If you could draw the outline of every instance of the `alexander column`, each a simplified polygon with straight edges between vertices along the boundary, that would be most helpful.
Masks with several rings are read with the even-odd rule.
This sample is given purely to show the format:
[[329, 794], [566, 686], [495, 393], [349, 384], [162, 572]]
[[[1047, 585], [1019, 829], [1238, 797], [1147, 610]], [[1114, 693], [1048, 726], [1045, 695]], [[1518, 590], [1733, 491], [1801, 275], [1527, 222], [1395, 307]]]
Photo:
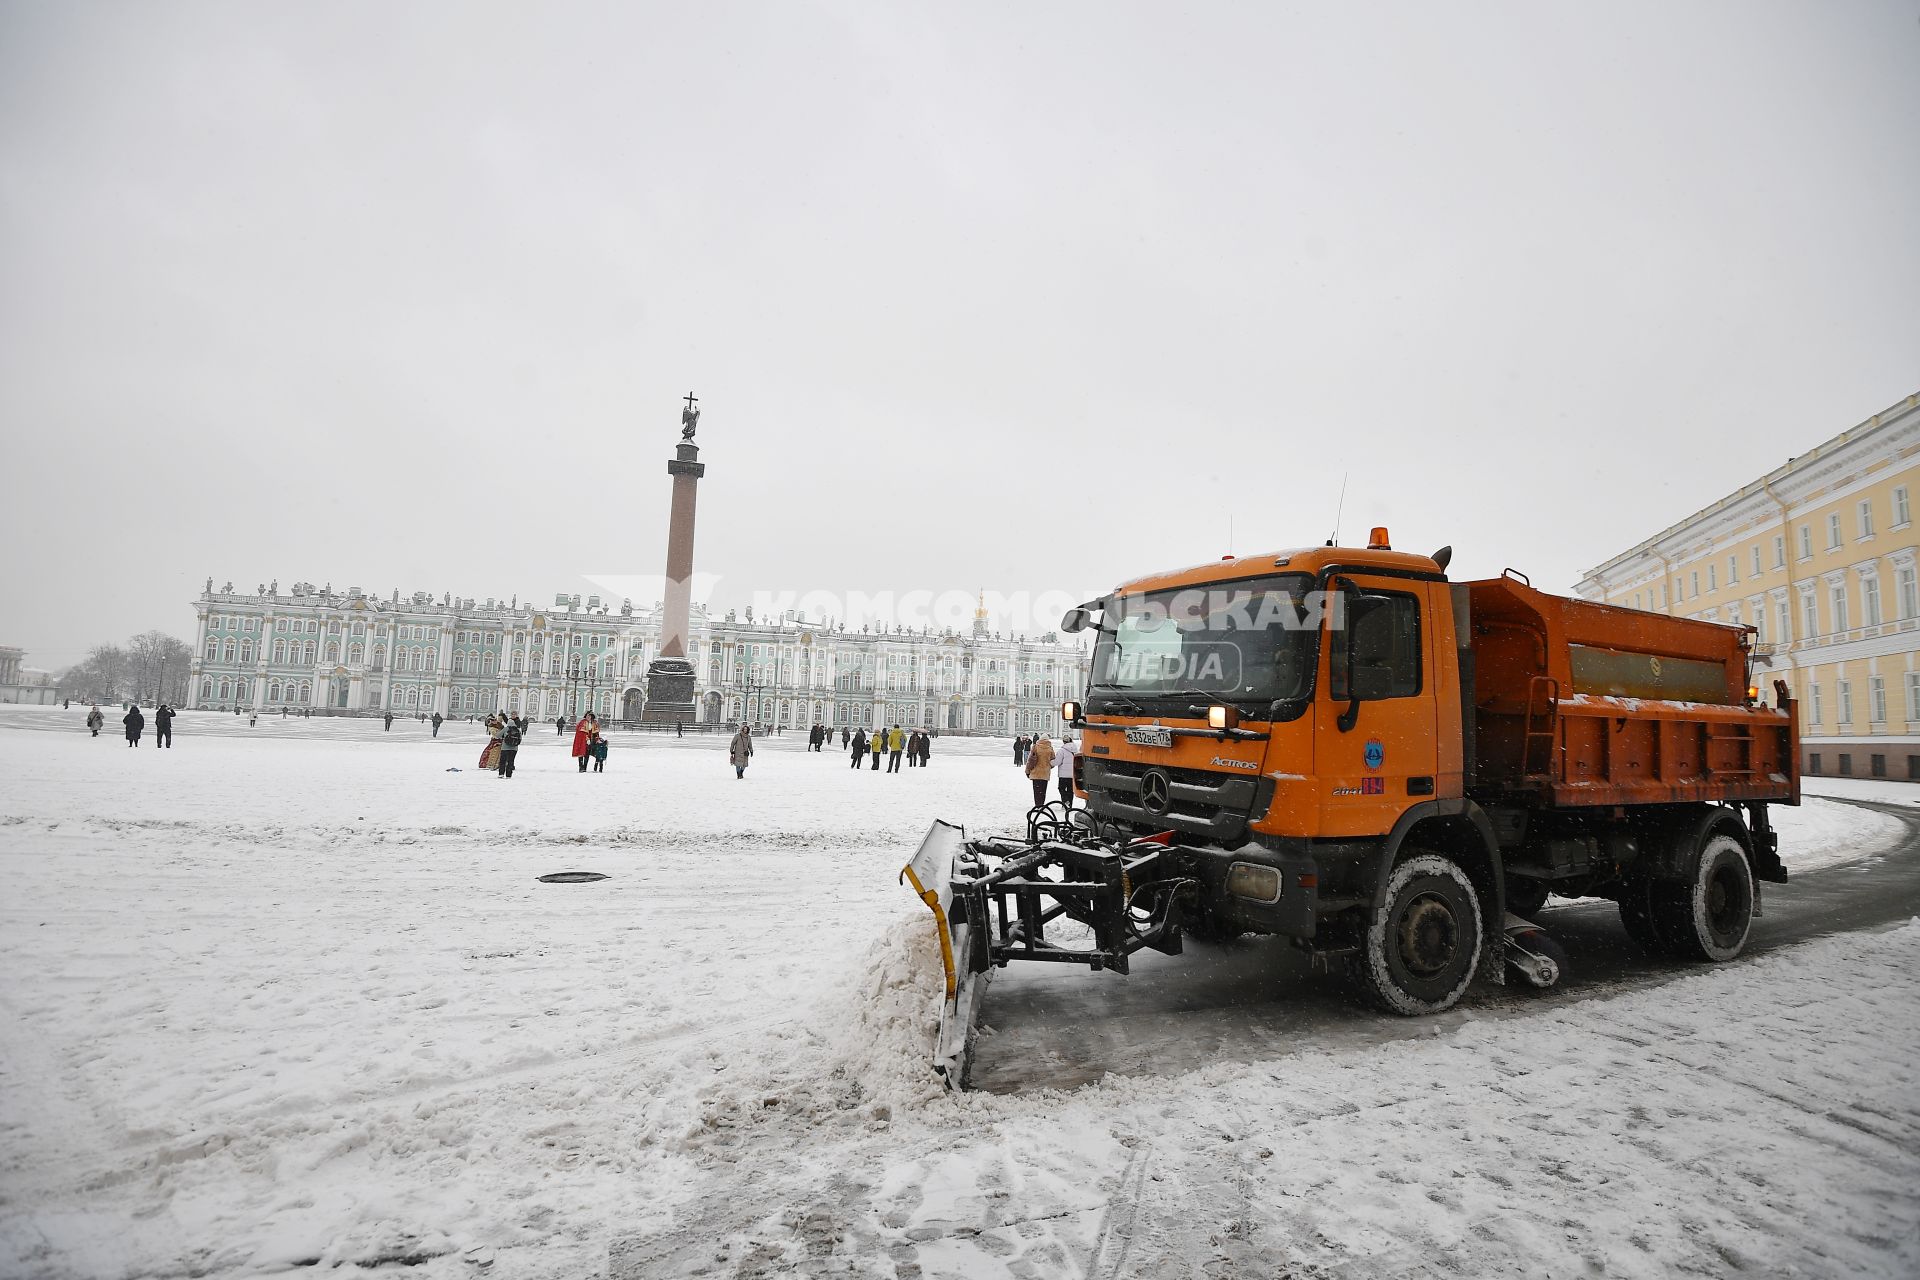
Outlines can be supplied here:
[[682, 438], [667, 468], [673, 480], [660, 656], [649, 665], [643, 723], [692, 723], [695, 717], [695, 672], [686, 655], [690, 620], [690, 600], [698, 481], [706, 469], [698, 460], [698, 447], [693, 443], [699, 419], [696, 399], [690, 392], [682, 417]]

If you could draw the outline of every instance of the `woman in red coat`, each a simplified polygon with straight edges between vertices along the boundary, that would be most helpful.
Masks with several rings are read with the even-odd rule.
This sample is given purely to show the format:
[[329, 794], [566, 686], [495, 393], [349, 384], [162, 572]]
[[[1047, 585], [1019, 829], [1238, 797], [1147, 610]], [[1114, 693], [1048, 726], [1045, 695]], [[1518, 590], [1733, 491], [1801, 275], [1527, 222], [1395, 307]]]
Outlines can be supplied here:
[[580, 772], [586, 772], [589, 759], [589, 747], [598, 730], [597, 717], [589, 710], [578, 722], [575, 727], [571, 751], [571, 755], [577, 759]]

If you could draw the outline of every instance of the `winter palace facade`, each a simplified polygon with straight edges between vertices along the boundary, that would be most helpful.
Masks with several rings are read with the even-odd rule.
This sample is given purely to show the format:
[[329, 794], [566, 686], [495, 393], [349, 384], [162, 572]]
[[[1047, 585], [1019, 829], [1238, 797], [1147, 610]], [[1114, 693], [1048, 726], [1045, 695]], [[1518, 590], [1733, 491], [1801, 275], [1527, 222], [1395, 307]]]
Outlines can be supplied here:
[[[302, 583], [281, 594], [277, 582], [246, 593], [209, 584], [195, 604], [198, 629], [190, 693], [192, 707], [261, 712], [469, 716], [501, 709], [535, 719], [570, 718], [591, 707], [605, 719], [639, 720], [648, 665], [659, 649], [659, 613], [571, 597], [551, 608], [423, 594], [379, 600], [354, 587], [341, 592]], [[1058, 703], [1082, 693], [1086, 652], [1050, 636], [1035, 640], [999, 640], [977, 623], [972, 635], [850, 631], [791, 621], [714, 620], [695, 608], [690, 639], [699, 723], [778, 726], [902, 724], [947, 733], [1006, 735], [1059, 728]]]
[[1757, 684], [1786, 678], [1800, 706], [1803, 772], [1920, 780], [1920, 527], [1920, 396], [1910, 396], [1586, 573], [1579, 594], [1618, 605], [1754, 628]]

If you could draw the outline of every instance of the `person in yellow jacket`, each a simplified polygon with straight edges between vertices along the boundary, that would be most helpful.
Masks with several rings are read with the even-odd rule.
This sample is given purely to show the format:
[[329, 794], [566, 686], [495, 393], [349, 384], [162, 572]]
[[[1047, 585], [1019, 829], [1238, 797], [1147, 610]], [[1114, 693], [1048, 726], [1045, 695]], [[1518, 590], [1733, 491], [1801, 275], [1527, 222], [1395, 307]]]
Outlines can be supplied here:
[[1028, 751], [1024, 768], [1025, 775], [1032, 783], [1035, 808], [1047, 803], [1047, 792], [1055, 754], [1054, 744], [1045, 735], [1037, 735]]
[[888, 773], [899, 772], [906, 737], [905, 732], [896, 723], [887, 734], [887, 743], [889, 754]]

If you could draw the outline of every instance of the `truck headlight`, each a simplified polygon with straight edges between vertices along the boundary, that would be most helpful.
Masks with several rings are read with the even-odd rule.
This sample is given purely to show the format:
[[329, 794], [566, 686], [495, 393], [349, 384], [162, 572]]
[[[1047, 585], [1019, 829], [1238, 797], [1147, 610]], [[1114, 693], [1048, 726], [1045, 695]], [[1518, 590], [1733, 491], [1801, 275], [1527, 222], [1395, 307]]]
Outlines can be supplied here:
[[1274, 867], [1244, 862], [1235, 862], [1230, 865], [1225, 888], [1230, 894], [1251, 900], [1268, 903], [1276, 902], [1281, 898], [1282, 880], [1279, 870]]

